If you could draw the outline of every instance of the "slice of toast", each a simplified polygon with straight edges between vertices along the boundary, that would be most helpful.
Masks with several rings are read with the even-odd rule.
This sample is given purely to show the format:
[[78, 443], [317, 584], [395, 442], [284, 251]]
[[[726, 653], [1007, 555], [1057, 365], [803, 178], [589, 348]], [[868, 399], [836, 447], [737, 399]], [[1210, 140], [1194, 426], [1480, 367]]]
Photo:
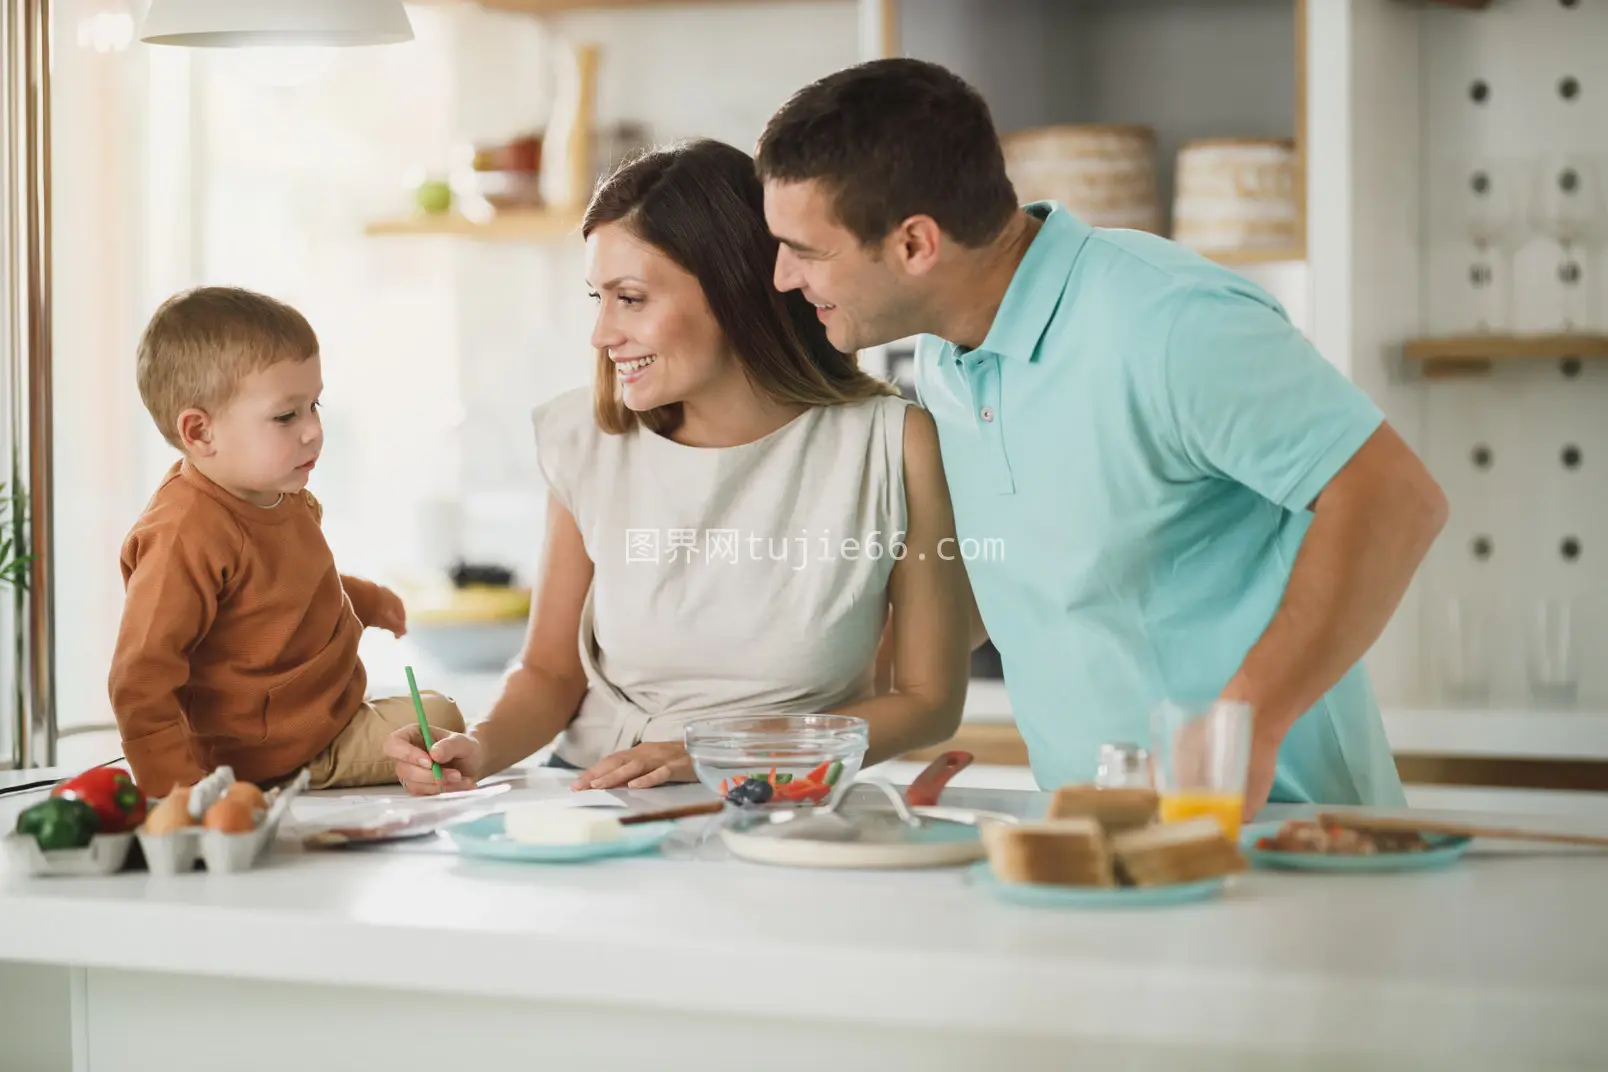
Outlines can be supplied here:
[[1046, 811], [1047, 819], [1091, 817], [1097, 820], [1108, 835], [1146, 826], [1155, 821], [1159, 800], [1158, 794], [1151, 788], [1104, 788], [1091, 784], [1068, 785], [1055, 791]]
[[1112, 850], [1124, 879], [1138, 886], [1155, 886], [1197, 881], [1237, 873], [1247, 869], [1247, 864], [1238, 847], [1225, 833], [1216, 819], [1206, 816], [1177, 823], [1160, 824], [1119, 834], [1112, 838]]
[[984, 839], [991, 871], [1004, 882], [1074, 886], [1114, 886], [1116, 881], [1109, 845], [1101, 825], [1091, 817], [995, 825], [986, 828]]

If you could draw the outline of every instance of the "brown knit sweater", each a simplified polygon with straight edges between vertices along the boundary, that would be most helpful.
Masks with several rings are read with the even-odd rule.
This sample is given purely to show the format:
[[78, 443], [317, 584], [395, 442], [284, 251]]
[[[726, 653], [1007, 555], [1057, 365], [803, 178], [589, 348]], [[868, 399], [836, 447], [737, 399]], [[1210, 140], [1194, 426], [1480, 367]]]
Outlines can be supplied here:
[[183, 460], [170, 470], [123, 544], [121, 564], [127, 595], [108, 686], [126, 757], [138, 785], [150, 796], [164, 795], [175, 785], [190, 785], [220, 765], [230, 765], [239, 779], [263, 783], [295, 772], [328, 746], [363, 702], [367, 676], [358, 656], [359, 637], [376, 610], [379, 588], [371, 582], [339, 574], [321, 530], [321, 508], [311, 494], [287, 495], [273, 508], [260, 508], [231, 495]]

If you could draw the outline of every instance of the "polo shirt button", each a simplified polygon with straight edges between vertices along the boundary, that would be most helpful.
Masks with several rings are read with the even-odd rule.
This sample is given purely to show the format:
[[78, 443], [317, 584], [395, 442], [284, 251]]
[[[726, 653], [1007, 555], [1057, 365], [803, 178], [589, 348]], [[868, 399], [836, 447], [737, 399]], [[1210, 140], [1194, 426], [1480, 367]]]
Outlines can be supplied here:
[[981, 418], [986, 422], [992, 422], [994, 418], [994, 412], [992, 408], [986, 406], [981, 409], [980, 414]]

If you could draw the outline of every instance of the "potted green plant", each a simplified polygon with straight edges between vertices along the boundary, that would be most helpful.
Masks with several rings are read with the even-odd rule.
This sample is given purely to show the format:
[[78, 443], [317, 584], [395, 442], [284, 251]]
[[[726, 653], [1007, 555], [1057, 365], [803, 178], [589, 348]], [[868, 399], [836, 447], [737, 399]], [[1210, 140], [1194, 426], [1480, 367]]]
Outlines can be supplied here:
[[27, 498], [25, 492], [11, 490], [9, 485], [0, 481], [0, 585], [10, 586], [17, 590], [26, 591], [29, 583], [29, 569], [33, 556], [25, 553], [27, 536]]

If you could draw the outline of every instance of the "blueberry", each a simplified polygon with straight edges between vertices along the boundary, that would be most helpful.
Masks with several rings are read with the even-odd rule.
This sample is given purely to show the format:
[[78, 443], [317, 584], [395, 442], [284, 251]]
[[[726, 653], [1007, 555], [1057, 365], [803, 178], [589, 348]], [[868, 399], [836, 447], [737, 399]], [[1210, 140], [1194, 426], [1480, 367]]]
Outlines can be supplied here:
[[762, 779], [749, 778], [732, 787], [725, 796], [727, 801], [738, 805], [763, 804], [771, 800], [774, 794], [774, 789], [768, 782]]

